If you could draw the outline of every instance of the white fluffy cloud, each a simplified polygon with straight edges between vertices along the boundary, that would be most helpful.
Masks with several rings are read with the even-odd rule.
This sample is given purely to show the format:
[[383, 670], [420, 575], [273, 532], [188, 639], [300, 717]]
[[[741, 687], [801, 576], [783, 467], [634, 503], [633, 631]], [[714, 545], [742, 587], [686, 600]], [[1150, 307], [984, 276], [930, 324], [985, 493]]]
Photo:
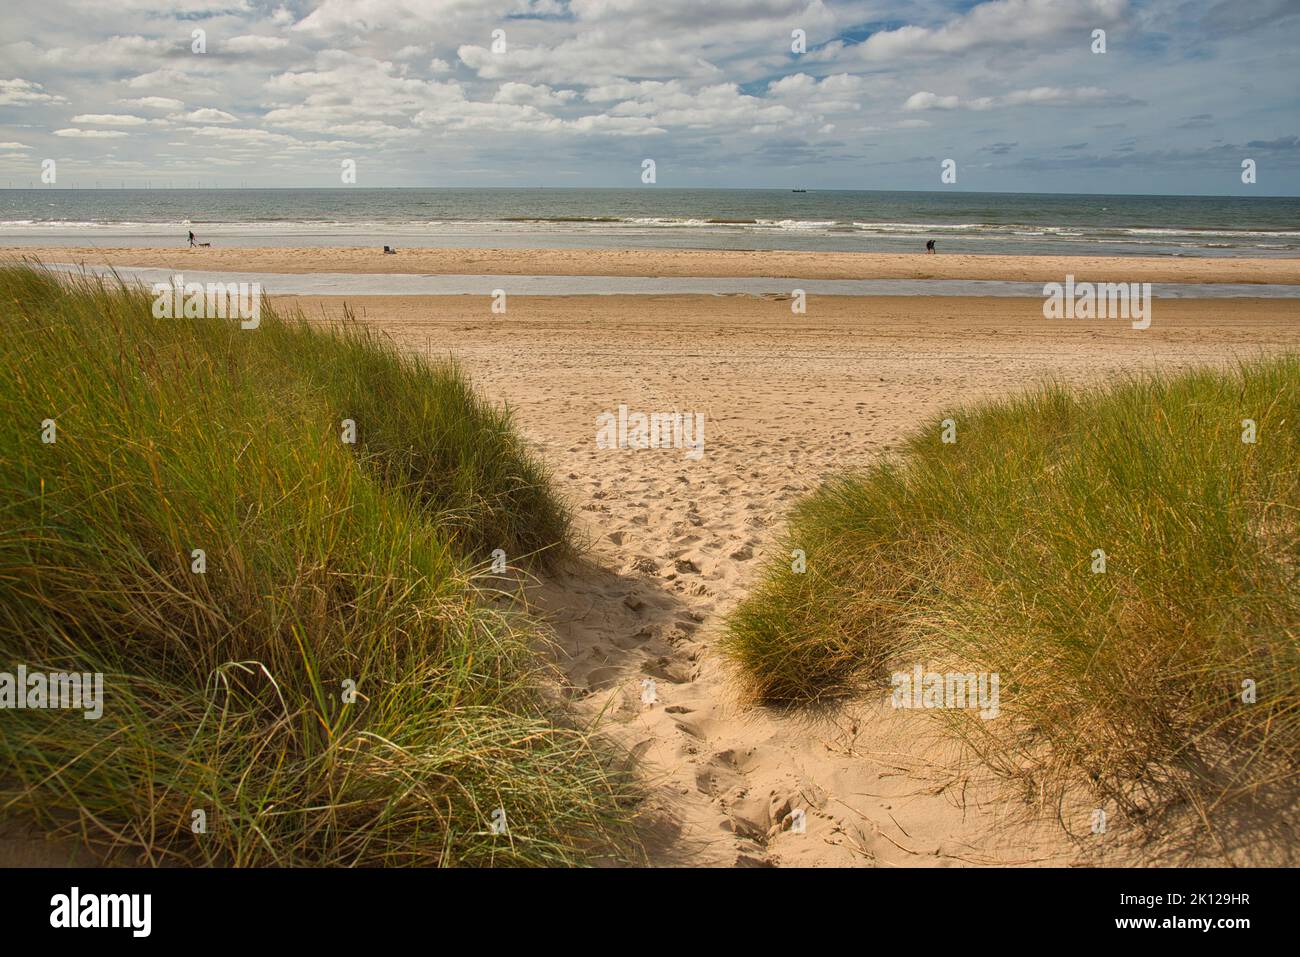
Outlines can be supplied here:
[[1086, 47], [1091, 29], [1108, 27], [1120, 21], [1128, 11], [1128, 0], [990, 0], [974, 6], [967, 12], [941, 25], [930, 27], [911, 24], [875, 33], [855, 49], [867, 61], [888, 61], [917, 56], [967, 53], [978, 49], [1037, 43], [1053, 46], [1058, 38], [1073, 31], [1079, 44]]
[[502, 83], [493, 97], [493, 102], [523, 105], [529, 105], [541, 108], [563, 105], [577, 97], [576, 90], [555, 90], [544, 84], [533, 85], [514, 82]]
[[77, 128], [64, 128], [53, 131], [53, 135], [60, 137], [91, 139], [125, 138], [128, 134], [119, 130], [85, 130]]
[[200, 108], [183, 115], [176, 117], [176, 119], [187, 122], [207, 124], [221, 124], [238, 122], [238, 118], [230, 113], [215, 108]]
[[[1010, 170], [1017, 159], [1039, 155], [1035, 169], [1054, 169], [1064, 124], [1071, 142], [1089, 142], [1070, 162], [1134, 150], [1138, 133], [1203, 156], [1212, 135], [1229, 142], [1279, 142], [1296, 134], [1294, 97], [1285, 80], [1300, 33], [1300, 4], [1281, 0], [1236, 18], [1227, 0], [817, 0], [299, 0], [292, 4], [235, 0], [116, 0], [43, 0], [38, 9], [16, 4], [1, 14], [0, 56], [0, 133], [10, 169], [27, 169], [26, 149], [72, 151], [89, 166], [102, 159], [148, 169], [161, 152], [211, 144], [231, 178], [287, 181], [295, 158], [341, 150], [385, 158], [366, 167], [394, 183], [447, 182], [454, 172], [498, 182], [540, 182], [562, 170], [569, 183], [622, 182], [645, 154], [742, 185], [787, 174], [793, 163], [824, 165], [825, 173], [801, 168], [800, 182], [855, 186], [872, 164], [872, 185], [910, 186], [908, 156], [979, 156], [964, 169]], [[1099, 57], [1088, 49], [1093, 29], [1108, 30], [1110, 51]], [[208, 54], [191, 52], [191, 30], [205, 29]], [[804, 53], [790, 48], [795, 29], [807, 35]], [[1001, 189], [1024, 185], [1009, 171]]]
[[222, 44], [221, 49], [233, 53], [254, 53], [278, 50], [289, 45], [289, 41], [282, 37], [255, 35], [235, 36]]
[[920, 111], [933, 109], [944, 110], [950, 110], [957, 109], [961, 102], [959, 97], [954, 95], [940, 96], [928, 91], [919, 91], [911, 96], [903, 105], [903, 109], [909, 111]]
[[184, 104], [180, 99], [156, 96], [121, 99], [116, 102], [124, 105], [147, 109], [175, 111], [183, 108]]
[[1002, 94], [964, 99], [955, 95], [942, 96], [926, 91], [914, 93], [903, 105], [904, 111], [946, 110], [967, 109], [979, 111], [1018, 106], [1104, 106], [1119, 107], [1136, 105], [1141, 102], [1125, 94], [1118, 94], [1099, 87], [1064, 88], [1043, 86], [1029, 89], [1015, 90]]
[[647, 36], [628, 46], [620, 35], [601, 29], [593, 29], [565, 39], [553, 45], [540, 44], [528, 45], [511, 43], [508, 34], [504, 52], [494, 52], [490, 45], [464, 44], [457, 48], [457, 55], [464, 64], [484, 79], [510, 79], [539, 81], [558, 84], [589, 83], [630, 76], [717, 77], [722, 71], [689, 46], [683, 46], [663, 37]]
[[81, 114], [71, 117], [71, 123], [84, 124], [106, 126], [119, 126], [126, 127], [147, 125], [151, 122], [149, 119], [133, 115], [123, 114]]
[[22, 78], [14, 78], [6, 80], [0, 80], [0, 105], [18, 105], [60, 103], [66, 102], [65, 98], [57, 95], [46, 93], [42, 85]]

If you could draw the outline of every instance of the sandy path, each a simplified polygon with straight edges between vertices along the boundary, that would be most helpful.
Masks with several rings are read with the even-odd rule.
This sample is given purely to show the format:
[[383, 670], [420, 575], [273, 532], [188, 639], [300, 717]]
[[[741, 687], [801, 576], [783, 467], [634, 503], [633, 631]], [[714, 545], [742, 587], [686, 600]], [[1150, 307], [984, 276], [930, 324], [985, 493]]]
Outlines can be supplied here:
[[191, 248], [0, 247], [0, 259], [34, 257], [44, 261], [192, 269], [300, 273], [323, 272], [494, 275], [580, 275], [710, 277], [789, 277], [805, 279], [958, 279], [1061, 282], [1071, 273], [1080, 282], [1300, 283], [1300, 259], [1086, 257], [1082, 256], [961, 255], [648, 249], [620, 250], [551, 249], [400, 249], [396, 255], [384, 255], [379, 249], [346, 247], [276, 248]]
[[[834, 470], [868, 462], [922, 420], [981, 397], [1003, 393], [1050, 373], [1078, 386], [1105, 383], [1120, 371], [1177, 367], [1300, 346], [1300, 303], [1258, 300], [1160, 302], [1151, 329], [1137, 332], [1120, 322], [1047, 322], [1036, 300], [887, 298], [810, 300], [808, 316], [792, 317], [787, 302], [743, 297], [513, 298], [506, 316], [492, 316], [486, 298], [367, 298], [355, 301], [359, 314], [414, 350], [457, 355], [488, 394], [510, 404], [575, 504], [592, 547], [584, 563], [555, 576], [533, 596], [555, 627], [561, 665], [576, 703], [637, 755], [652, 787], [650, 845], [657, 863], [950, 866], [977, 863], [1119, 863], [1139, 859], [1115, 816], [1105, 836], [1090, 835], [1088, 801], [1065, 809], [1062, 828], [1053, 810], [1008, 793], [963, 759], [924, 718], [888, 709], [883, 695], [816, 715], [784, 715], [737, 702], [715, 646], [723, 617], [744, 595], [794, 499]], [[679, 450], [602, 450], [595, 447], [596, 416], [623, 403], [635, 410], [704, 412], [705, 455], [692, 462]], [[341, 299], [298, 299], [312, 315], [338, 316]], [[794, 809], [806, 811], [806, 833], [790, 829]], [[641, 700], [647, 678], [654, 680], [654, 704]], [[1247, 845], [1232, 857], [1248, 861], [1259, 852]]]

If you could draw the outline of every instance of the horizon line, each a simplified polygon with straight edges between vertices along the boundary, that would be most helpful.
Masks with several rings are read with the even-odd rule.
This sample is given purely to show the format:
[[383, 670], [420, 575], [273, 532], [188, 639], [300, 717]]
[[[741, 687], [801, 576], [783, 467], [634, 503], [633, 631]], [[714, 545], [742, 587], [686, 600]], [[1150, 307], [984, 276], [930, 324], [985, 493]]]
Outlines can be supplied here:
[[[1235, 199], [1300, 199], [1300, 192], [1289, 194], [1258, 194], [1107, 192], [1058, 192], [1038, 190], [996, 190], [854, 187], [732, 186], [663, 186], [656, 184], [647, 188], [652, 191], [703, 191], [796, 192], [803, 193], [826, 192], [913, 193], [931, 194], [1048, 196]], [[360, 186], [356, 185], [306, 186], [234, 186], [230, 185], [194, 186], [64, 186], [47, 184], [42, 186], [0, 187], [0, 192], [106, 192], [135, 190], [148, 192], [171, 191], [309, 191], [406, 190], [510, 190], [633, 191], [644, 190], [647, 186], [481, 186]]]

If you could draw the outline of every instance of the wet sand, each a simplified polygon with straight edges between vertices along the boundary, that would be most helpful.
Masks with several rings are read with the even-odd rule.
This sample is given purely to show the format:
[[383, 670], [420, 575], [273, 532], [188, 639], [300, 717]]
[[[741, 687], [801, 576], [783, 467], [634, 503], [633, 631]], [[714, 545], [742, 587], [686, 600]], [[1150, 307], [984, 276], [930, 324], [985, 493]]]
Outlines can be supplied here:
[[1300, 283], [1300, 259], [1176, 258], [1021, 256], [655, 249], [619, 250], [552, 249], [399, 249], [396, 255], [386, 255], [378, 248], [319, 247], [297, 248], [115, 248], [37, 246], [0, 248], [0, 259], [33, 257], [43, 261], [190, 269], [252, 271], [287, 273], [335, 272], [476, 275], [582, 275], [708, 277], [785, 277], [811, 279], [957, 279], [1058, 282], [1071, 273], [1077, 281], [1106, 282]]

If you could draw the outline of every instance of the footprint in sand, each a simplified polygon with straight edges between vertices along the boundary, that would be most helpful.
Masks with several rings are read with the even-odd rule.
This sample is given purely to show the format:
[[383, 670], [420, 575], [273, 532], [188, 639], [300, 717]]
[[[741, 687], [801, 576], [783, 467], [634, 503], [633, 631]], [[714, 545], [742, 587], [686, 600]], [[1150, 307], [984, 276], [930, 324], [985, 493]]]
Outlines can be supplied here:
[[599, 692], [607, 690], [617, 685], [623, 675], [623, 669], [616, 667], [603, 667], [594, 669], [586, 675], [586, 687], [592, 692]]
[[650, 628], [645, 628], [632, 635], [618, 636], [611, 639], [611, 643], [621, 650], [631, 650], [641, 646], [650, 641], [654, 638], [654, 633]]
[[694, 669], [686, 662], [664, 656], [642, 664], [641, 669], [644, 673], [670, 682], [674, 684], [683, 684], [691, 682], [694, 678]]

